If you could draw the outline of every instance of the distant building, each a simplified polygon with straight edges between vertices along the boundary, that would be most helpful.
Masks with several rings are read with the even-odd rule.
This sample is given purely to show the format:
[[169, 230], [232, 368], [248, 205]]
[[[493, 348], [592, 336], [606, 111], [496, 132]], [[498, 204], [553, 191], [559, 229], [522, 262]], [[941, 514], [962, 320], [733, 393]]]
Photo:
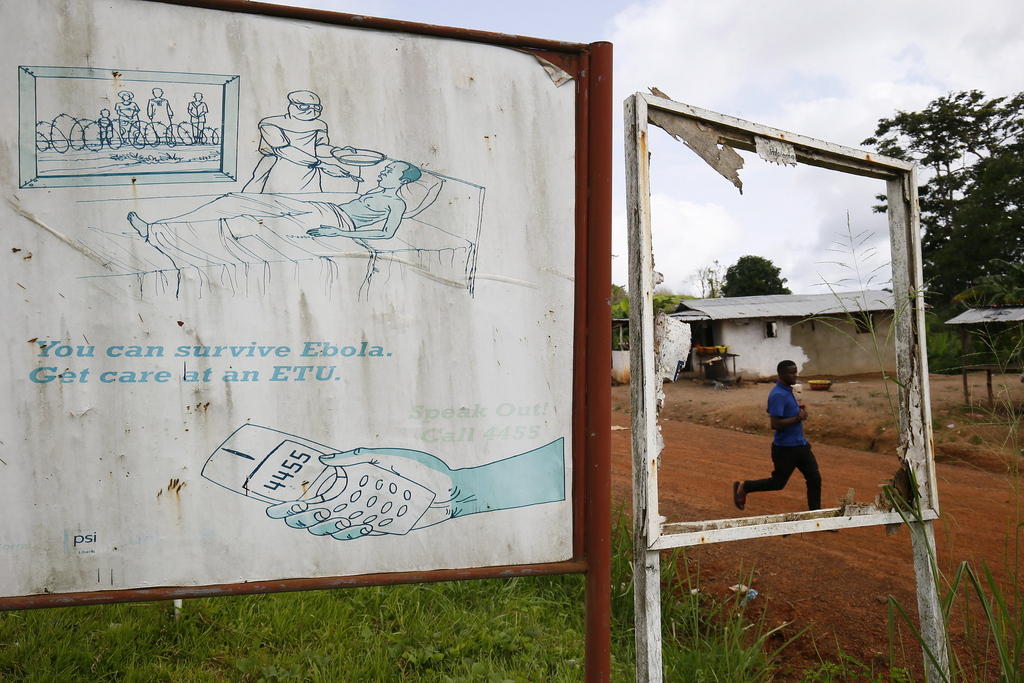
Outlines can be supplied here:
[[1024, 306], [994, 306], [987, 307], [970, 308], [951, 319], [946, 321], [946, 325], [986, 325], [990, 323], [1024, 322]]
[[747, 379], [773, 377], [779, 360], [790, 359], [799, 364], [801, 374], [807, 376], [838, 376], [881, 371], [895, 372], [895, 344], [892, 334], [894, 300], [891, 291], [842, 292], [807, 295], [774, 295], [684, 300], [672, 316], [691, 324], [694, 349], [686, 362], [686, 370], [698, 372], [701, 364], [720, 354], [721, 350], [707, 348], [725, 346], [728, 353], [728, 371]]
[[[948, 320], [944, 324], [960, 326], [962, 348], [961, 367], [964, 404], [971, 404], [971, 397], [968, 373], [972, 371], [985, 371], [988, 405], [994, 405], [993, 384], [993, 373], [1020, 372], [1024, 369], [1020, 362], [1020, 355], [997, 358], [992, 352], [993, 348], [987, 344], [978, 344], [982, 347], [975, 353], [973, 332], [977, 333], [991, 326], [989, 334], [996, 334], [1008, 324], [1024, 322], [1024, 306], [1009, 305], [971, 308]], [[1020, 379], [1024, 382], [1024, 374]]]

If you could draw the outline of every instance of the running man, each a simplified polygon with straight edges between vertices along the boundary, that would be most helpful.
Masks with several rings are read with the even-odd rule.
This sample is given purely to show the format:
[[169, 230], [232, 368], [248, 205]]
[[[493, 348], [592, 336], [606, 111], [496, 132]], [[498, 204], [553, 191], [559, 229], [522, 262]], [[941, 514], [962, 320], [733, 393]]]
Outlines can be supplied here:
[[821, 478], [818, 466], [810, 445], [805, 438], [802, 425], [808, 416], [806, 406], [794, 396], [793, 386], [797, 384], [798, 370], [796, 363], [790, 360], [783, 360], [777, 366], [778, 379], [769, 394], [767, 408], [772, 428], [775, 432], [771, 449], [771, 455], [774, 469], [770, 477], [765, 479], [733, 482], [733, 502], [741, 511], [745, 506], [748, 493], [783, 490], [795, 468], [799, 470], [806, 480], [808, 510], [816, 510], [821, 508]]

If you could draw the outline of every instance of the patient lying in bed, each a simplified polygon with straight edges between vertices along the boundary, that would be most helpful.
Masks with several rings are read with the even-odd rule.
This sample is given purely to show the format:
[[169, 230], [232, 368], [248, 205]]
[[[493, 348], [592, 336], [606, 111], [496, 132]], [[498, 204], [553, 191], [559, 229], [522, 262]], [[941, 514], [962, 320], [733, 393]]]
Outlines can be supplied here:
[[[153, 252], [117, 251], [127, 270], [135, 273], [174, 270], [198, 269], [200, 279], [216, 272], [221, 281], [266, 277], [275, 263], [304, 269], [303, 264], [317, 264], [315, 273], [359, 272], [347, 267], [337, 271], [338, 264], [366, 258], [365, 285], [377, 270], [399, 268], [448, 284], [461, 284], [472, 294], [484, 188], [420, 169], [404, 161], [390, 161], [380, 165], [377, 188], [363, 194], [341, 193], [280, 194], [268, 193], [233, 193], [215, 197], [181, 214], [148, 222], [135, 211], [127, 215], [133, 229], [171, 268], [152, 262]], [[444, 203], [436, 200], [449, 187]], [[322, 270], [326, 259], [329, 271]], [[249, 271], [252, 264], [261, 268]]]
[[297, 198], [286, 195], [232, 193], [218, 197], [186, 213], [152, 222], [146, 222], [134, 212], [128, 213], [128, 221], [140, 236], [160, 248], [167, 245], [169, 235], [164, 234], [170, 224], [186, 223], [190, 224], [246, 217], [257, 220], [263, 218], [287, 218], [306, 228], [305, 232], [312, 237], [345, 237], [363, 239], [388, 239], [394, 236], [406, 212], [406, 201], [397, 193], [400, 187], [420, 179], [421, 171], [415, 166], [403, 161], [394, 161], [384, 167], [378, 176], [378, 188], [342, 204]]

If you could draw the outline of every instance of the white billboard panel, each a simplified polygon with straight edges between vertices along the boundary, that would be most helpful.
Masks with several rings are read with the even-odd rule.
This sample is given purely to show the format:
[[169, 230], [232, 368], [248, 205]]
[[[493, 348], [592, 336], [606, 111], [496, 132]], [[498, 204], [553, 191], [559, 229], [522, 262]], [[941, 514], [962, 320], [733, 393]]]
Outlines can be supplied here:
[[134, 1], [39, 0], [5, 12], [0, 34], [0, 70], [17, 93], [2, 110], [0, 173], [6, 192], [0, 215], [6, 247], [2, 272], [4, 409], [0, 447], [0, 595], [9, 596], [555, 562], [572, 558], [571, 453], [575, 221], [574, 84], [557, 84], [532, 55], [484, 44]]

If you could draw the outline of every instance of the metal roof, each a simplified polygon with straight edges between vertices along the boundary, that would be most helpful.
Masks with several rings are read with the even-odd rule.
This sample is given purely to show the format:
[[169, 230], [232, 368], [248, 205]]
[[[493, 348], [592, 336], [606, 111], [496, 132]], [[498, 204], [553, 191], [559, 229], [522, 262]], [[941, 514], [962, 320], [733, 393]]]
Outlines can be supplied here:
[[685, 321], [712, 320], [726, 320], [746, 318], [780, 318], [791, 317], [804, 318], [814, 316], [842, 314], [855, 312], [888, 311], [894, 308], [893, 293], [883, 290], [867, 290], [852, 292], [834, 292], [804, 295], [773, 295], [684, 300], [680, 305], [681, 310], [670, 315]]
[[1003, 306], [1005, 307], [971, 308], [945, 322], [950, 325], [1000, 322], [1009, 322], [1024, 321], [1024, 306]]

